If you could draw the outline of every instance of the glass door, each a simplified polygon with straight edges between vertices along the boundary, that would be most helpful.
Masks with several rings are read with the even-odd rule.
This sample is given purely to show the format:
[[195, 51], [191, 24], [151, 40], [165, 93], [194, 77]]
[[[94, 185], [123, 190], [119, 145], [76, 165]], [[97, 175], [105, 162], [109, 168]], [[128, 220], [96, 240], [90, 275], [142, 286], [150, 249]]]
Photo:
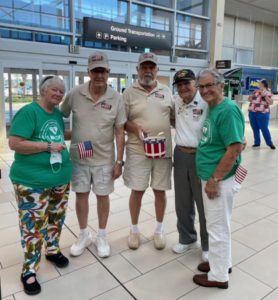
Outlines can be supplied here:
[[26, 69], [8, 68], [4, 68], [4, 90], [5, 112], [5, 117], [6, 127], [9, 128], [12, 119], [16, 112], [22, 107], [27, 104], [37, 100], [38, 96], [38, 85], [39, 71], [36, 69]]
[[124, 93], [123, 92], [126, 87], [126, 75], [124, 74], [110, 74], [108, 80], [108, 85], [110, 86], [120, 93]]

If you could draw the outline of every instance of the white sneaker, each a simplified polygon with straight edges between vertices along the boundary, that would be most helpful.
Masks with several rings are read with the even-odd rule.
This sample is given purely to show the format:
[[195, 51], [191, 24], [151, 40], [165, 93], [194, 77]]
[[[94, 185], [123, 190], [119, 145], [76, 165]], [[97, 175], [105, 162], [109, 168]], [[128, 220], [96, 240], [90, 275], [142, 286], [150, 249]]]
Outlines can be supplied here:
[[86, 232], [88, 233], [79, 234], [77, 241], [71, 246], [70, 250], [70, 254], [73, 256], [77, 256], [81, 255], [84, 251], [86, 247], [87, 247], [91, 244], [93, 240], [92, 241], [92, 236], [90, 231]]
[[202, 251], [202, 261], [204, 262], [208, 262], [209, 261], [208, 257], [209, 253], [208, 251]]
[[184, 244], [178, 243], [174, 245], [173, 244], [172, 250], [174, 253], [181, 254], [193, 249], [197, 249], [198, 247], [198, 246], [197, 242], [193, 242], [195, 243], [188, 244]]
[[107, 237], [97, 237], [96, 240], [96, 244], [98, 255], [99, 257], [104, 258], [109, 256], [110, 254], [110, 246], [107, 241], [106, 238]]

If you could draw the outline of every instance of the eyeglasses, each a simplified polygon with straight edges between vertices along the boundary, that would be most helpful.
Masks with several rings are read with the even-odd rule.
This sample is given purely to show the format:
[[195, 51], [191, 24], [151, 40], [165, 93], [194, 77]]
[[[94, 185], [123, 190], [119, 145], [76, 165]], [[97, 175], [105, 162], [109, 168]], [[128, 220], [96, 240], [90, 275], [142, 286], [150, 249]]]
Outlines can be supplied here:
[[201, 90], [206, 89], [204, 88], [209, 89], [210, 89], [215, 86], [221, 83], [219, 82], [215, 82], [213, 83], [209, 83], [205, 85], [196, 85], [196, 89], [197, 88]]

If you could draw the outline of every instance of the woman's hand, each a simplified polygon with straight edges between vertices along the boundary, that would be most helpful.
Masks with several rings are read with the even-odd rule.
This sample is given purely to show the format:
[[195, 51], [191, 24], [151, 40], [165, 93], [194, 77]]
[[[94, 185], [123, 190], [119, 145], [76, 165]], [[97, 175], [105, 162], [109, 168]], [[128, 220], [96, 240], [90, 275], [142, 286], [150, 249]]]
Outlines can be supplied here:
[[51, 143], [50, 146], [50, 152], [59, 152], [63, 151], [66, 147], [64, 144], [56, 143]]

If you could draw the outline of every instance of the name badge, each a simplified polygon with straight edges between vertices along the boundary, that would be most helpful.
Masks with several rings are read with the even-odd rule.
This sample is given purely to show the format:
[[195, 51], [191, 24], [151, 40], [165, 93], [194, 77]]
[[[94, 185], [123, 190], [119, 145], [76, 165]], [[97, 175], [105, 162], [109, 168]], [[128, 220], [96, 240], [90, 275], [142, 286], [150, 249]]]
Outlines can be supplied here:
[[154, 94], [156, 98], [164, 99], [164, 94], [163, 94], [160, 92], [155, 92], [155, 94]]
[[107, 103], [104, 101], [99, 104], [97, 105], [102, 109], [111, 111], [110, 110], [112, 109], [112, 105]]
[[194, 108], [193, 111], [193, 120], [198, 121], [202, 115], [203, 113], [203, 109], [199, 108]]

